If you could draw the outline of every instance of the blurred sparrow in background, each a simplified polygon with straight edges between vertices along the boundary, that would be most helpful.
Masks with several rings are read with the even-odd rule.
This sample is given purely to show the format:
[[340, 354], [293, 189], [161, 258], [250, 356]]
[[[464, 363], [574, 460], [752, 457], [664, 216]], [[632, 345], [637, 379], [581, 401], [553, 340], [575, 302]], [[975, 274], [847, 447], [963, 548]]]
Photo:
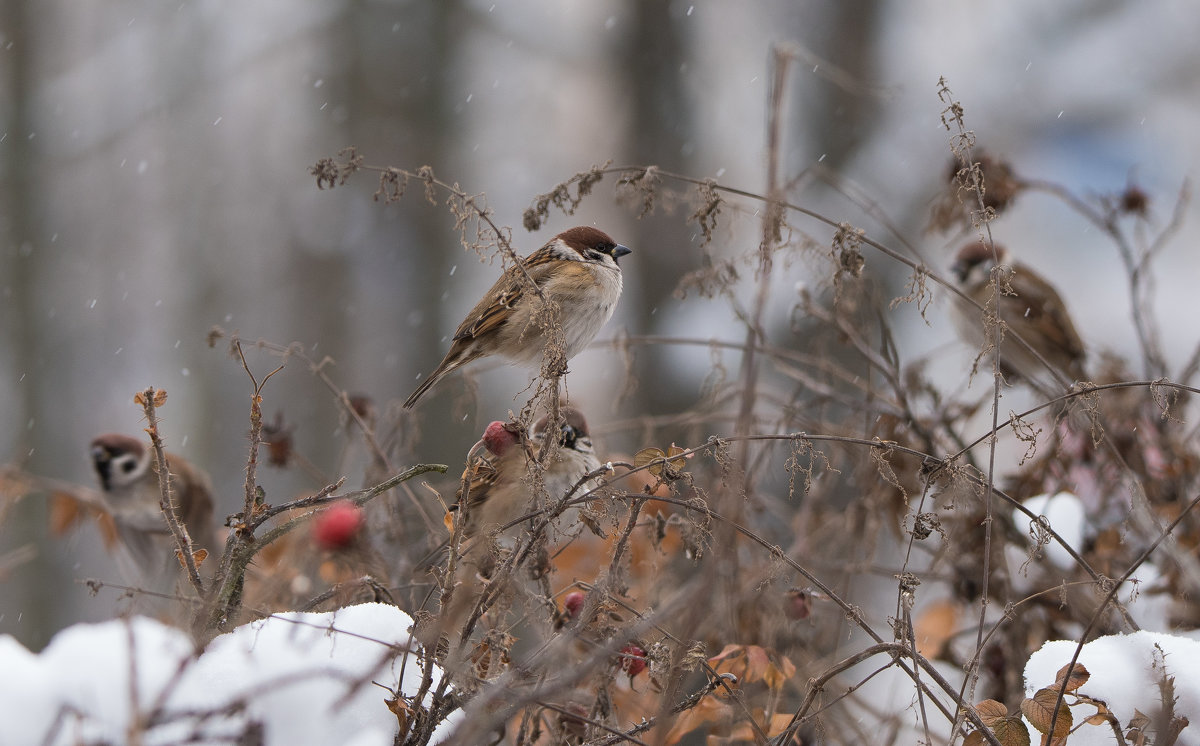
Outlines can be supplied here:
[[[91, 459], [100, 482], [102, 495], [115, 523], [120, 540], [129, 555], [125, 558], [133, 566], [121, 568], [132, 579], [151, 581], [174, 577], [181, 567], [175, 553], [177, 547], [160, 508], [160, 491], [154, 453], [146, 442], [124, 434], [111, 433], [97, 436], [91, 443]], [[178, 456], [168, 455], [172, 493], [177, 517], [186, 527], [195, 549], [203, 548], [211, 553], [217, 551], [213, 522], [213, 506], [210, 483], [206, 475]]]
[[[556, 437], [557, 451], [551, 454], [542, 474], [546, 501], [552, 504], [560, 500], [588, 474], [600, 468], [583, 415], [575, 409], [563, 407], [561, 411], [564, 422], [557, 428], [549, 428], [550, 417], [542, 417], [531, 429], [526, 443], [518, 425], [493, 421], [487, 428], [482, 439], [470, 450], [462, 480], [467, 486], [466, 495], [460, 487], [453, 511], [465, 500], [466, 512], [458, 551], [463, 560], [446, 586], [453, 589], [453, 597], [426, 631], [417, 633], [427, 645], [450, 633], [458, 635], [490, 582], [503, 546], [511, 550], [526, 527], [524, 523], [493, 535], [504, 525], [533, 511], [539, 502], [534, 486], [535, 460], [548, 444], [547, 437]], [[545, 537], [551, 541], [579, 524], [579, 510], [573, 507], [555, 519]], [[509, 598], [533, 599], [538, 594], [523, 587], [519, 581], [504, 585]], [[597, 485], [590, 481], [580, 486], [575, 495], [581, 495]]]
[[[982, 242], [974, 242], [961, 249], [952, 268], [964, 293], [986, 310], [992, 294], [991, 272], [994, 267], [1001, 266], [998, 301], [993, 306], [1011, 334], [1003, 338], [999, 365], [1002, 373], [1011, 380], [1022, 379], [1034, 385], [1048, 365], [1069, 383], [1085, 379], [1083, 344], [1059, 294], [1052, 286], [1025, 265], [1010, 262], [1007, 250], [997, 244], [994, 257], [990, 247]], [[960, 337], [976, 349], [982, 349], [992, 334], [985, 334], [985, 318], [978, 308], [956, 301], [954, 319]], [[1012, 335], [1018, 337], [1041, 356], [1043, 363]]]
[[[468, 485], [466, 535], [470, 536], [505, 524], [528, 513], [535, 505], [527, 455], [516, 426], [508, 423], [493, 422], [488, 427], [482, 439], [469, 453], [464, 478]], [[558, 451], [553, 454], [542, 475], [547, 497], [551, 502], [559, 500], [587, 474], [599, 469], [601, 464], [595, 453], [586, 421], [582, 413], [572, 407], [562, 407], [563, 422], [557, 430]], [[539, 418], [532, 428], [529, 436], [532, 458], [536, 459], [545, 445], [550, 416]], [[580, 487], [576, 494], [582, 494], [596, 485], [591, 482]], [[555, 521], [564, 528], [569, 525], [570, 519]], [[461, 501], [462, 487], [456, 495]]]
[[584, 226], [567, 230], [521, 261], [520, 265], [509, 268], [469, 313], [454, 334], [450, 349], [435, 371], [423, 381], [403, 405], [410, 410], [423, 395], [449, 373], [466, 364], [482, 357], [498, 355], [522, 366], [540, 366], [552, 336], [547, 334], [537, 316], [543, 306], [537, 292], [529, 284], [530, 278], [548, 302], [557, 306], [565, 345], [564, 358], [569, 360], [589, 344], [614, 311], [622, 290], [622, 275], [617, 260], [632, 251], [595, 228]]

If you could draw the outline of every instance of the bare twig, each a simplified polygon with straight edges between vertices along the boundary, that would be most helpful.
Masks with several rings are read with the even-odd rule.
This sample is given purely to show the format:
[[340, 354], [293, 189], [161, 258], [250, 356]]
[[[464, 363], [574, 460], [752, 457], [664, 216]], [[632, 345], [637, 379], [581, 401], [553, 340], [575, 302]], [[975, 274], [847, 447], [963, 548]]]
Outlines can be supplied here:
[[166, 402], [166, 391], [149, 387], [135, 396], [135, 401], [141, 405], [147, 421], [146, 432], [149, 434], [157, 468], [160, 498], [160, 508], [165, 518], [169, 530], [176, 544], [179, 558], [194, 589], [203, 597], [204, 585], [199, 573], [193, 553], [192, 543], [185, 526], [178, 518], [172, 490], [168, 463], [160, 434], [156, 409]]

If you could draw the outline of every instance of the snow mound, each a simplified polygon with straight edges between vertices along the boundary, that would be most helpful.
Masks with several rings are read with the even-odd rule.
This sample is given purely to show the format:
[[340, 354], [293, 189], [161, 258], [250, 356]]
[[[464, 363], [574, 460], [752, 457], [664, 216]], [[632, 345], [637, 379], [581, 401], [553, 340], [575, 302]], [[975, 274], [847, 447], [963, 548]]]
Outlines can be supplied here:
[[[1183, 729], [1177, 742], [1181, 746], [1200, 745], [1200, 641], [1184, 637], [1145, 631], [1102, 637], [1085, 644], [1077, 661], [1087, 669], [1091, 677], [1077, 690], [1080, 694], [1103, 701], [1126, 729], [1138, 710], [1154, 721], [1163, 708], [1160, 685], [1167, 677], [1172, 678], [1175, 698], [1174, 715], [1186, 717], [1191, 724]], [[1029, 658], [1024, 672], [1027, 697], [1043, 687], [1053, 687], [1058, 671], [1071, 662], [1078, 643], [1072, 641], [1050, 641]], [[1085, 725], [1068, 737], [1070, 746], [1108, 745], [1118, 743], [1109, 725]], [[1094, 705], [1079, 704], [1071, 708], [1074, 721], [1077, 725], [1097, 711]], [[1031, 728], [1032, 742], [1037, 743], [1040, 736]], [[1065, 700], [1069, 706], [1073, 700], [1069, 694]]]
[[[9, 636], [0, 636], [0, 723], [4, 723], [4, 743], [22, 744], [123, 743], [138, 733], [141, 744], [231, 743], [241, 734], [260, 731], [264, 744], [345, 743], [360, 746], [390, 746], [398, 723], [383, 701], [393, 695], [373, 682], [408, 693], [418, 690], [421, 668], [417, 656], [409, 655], [411, 618], [395, 607], [382, 604], [363, 604], [328, 613], [283, 613], [242, 626], [215, 639], [198, 655], [184, 632], [144, 617], [71, 627], [57, 634], [42, 653], [34, 655]], [[457, 712], [438, 729], [444, 735], [457, 721]]]

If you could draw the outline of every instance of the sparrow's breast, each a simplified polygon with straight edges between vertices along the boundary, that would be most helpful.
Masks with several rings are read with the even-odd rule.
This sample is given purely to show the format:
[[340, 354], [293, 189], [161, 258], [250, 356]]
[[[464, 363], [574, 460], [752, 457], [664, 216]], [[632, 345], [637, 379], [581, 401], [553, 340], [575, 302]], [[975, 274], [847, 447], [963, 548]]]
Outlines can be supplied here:
[[[562, 337], [565, 344], [565, 358], [571, 359], [586, 347], [613, 314], [622, 289], [621, 273], [618, 269], [578, 262], [579, 267], [574, 267], [542, 285], [543, 295], [558, 308]], [[539, 316], [540, 304], [532, 296], [529, 301], [515, 308], [501, 333], [502, 337], [497, 347], [499, 353], [520, 364], [536, 365], [542, 360], [548, 338], [553, 339], [556, 335], [547, 336], [543, 329], [543, 319]]]
[[622, 278], [619, 270], [602, 266], [592, 267], [588, 283], [567, 289], [562, 305], [563, 329], [566, 340], [568, 359], [582, 351], [595, 337], [614, 312], [622, 290]]

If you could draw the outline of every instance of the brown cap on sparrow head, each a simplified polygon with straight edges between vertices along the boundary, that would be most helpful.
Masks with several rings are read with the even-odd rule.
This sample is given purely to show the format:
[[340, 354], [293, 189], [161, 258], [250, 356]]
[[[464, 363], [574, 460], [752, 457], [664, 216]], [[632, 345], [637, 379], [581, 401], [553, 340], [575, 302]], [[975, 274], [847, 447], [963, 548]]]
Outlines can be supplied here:
[[569, 360], [589, 344], [614, 311], [622, 289], [622, 276], [617, 260], [632, 252], [598, 229], [582, 226], [565, 231], [506, 271], [469, 313], [454, 333], [450, 349], [435, 371], [421, 383], [403, 406], [411, 409], [423, 395], [449, 373], [476, 359], [496, 355], [522, 366], [541, 365], [548, 340], [536, 316], [542, 306], [538, 295], [528, 284], [530, 278], [548, 301], [558, 307], [565, 345], [564, 358]]
[[[160, 508], [160, 491], [154, 453], [145, 441], [126, 435], [109, 432], [97, 437], [91, 442], [90, 457], [100, 483], [102, 494], [116, 525], [118, 534], [133, 563], [132, 574], [138, 579], [159, 579], [180, 567], [175, 555], [176, 546]], [[177, 516], [187, 528], [195, 549], [203, 548], [211, 552], [217, 549], [214, 534], [211, 489], [207, 475], [178, 456], [168, 455], [172, 491]]]
[[[1019, 263], [1010, 263], [1008, 251], [998, 244], [993, 248], [982, 242], [974, 242], [960, 249], [952, 269], [964, 294], [986, 309], [993, 293], [991, 274], [993, 268], [1000, 267], [1005, 271], [1000, 278], [1000, 292], [994, 303], [1000, 319], [1015, 339], [1006, 334], [1002, 341], [999, 366], [1006, 377], [1033, 382], [1049, 367], [1068, 382], [1084, 380], [1085, 349], [1061, 297], [1053, 286], [1028, 267]], [[980, 350], [985, 343], [985, 320], [979, 309], [960, 302], [955, 304], [955, 322], [960, 338]]]

